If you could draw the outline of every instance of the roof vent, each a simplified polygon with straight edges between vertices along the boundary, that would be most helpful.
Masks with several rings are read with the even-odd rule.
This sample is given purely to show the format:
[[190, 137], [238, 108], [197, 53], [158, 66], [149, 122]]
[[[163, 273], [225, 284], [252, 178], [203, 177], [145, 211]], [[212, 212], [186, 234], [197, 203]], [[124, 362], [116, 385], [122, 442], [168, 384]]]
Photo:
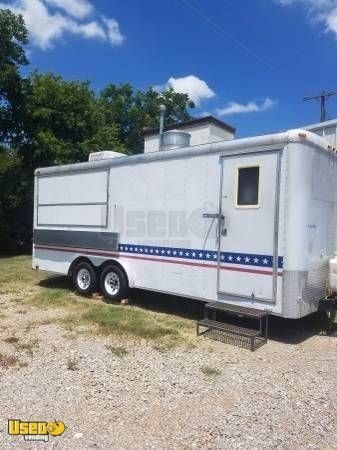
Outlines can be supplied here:
[[161, 150], [169, 150], [187, 147], [190, 145], [190, 140], [191, 136], [189, 133], [179, 130], [171, 130], [163, 133], [162, 144]]
[[118, 152], [110, 151], [102, 151], [98, 152], [94, 152], [89, 154], [89, 157], [88, 161], [96, 161], [114, 158], [117, 157], [126, 156], [123, 154]]

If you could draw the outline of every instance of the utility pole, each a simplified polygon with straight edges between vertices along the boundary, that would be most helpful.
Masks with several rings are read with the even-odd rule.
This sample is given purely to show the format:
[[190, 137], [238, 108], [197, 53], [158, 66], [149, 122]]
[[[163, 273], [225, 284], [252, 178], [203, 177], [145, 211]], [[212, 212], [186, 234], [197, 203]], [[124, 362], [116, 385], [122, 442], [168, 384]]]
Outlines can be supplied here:
[[320, 101], [320, 122], [322, 122], [326, 121], [327, 117], [326, 102], [328, 98], [334, 95], [337, 95], [337, 92], [329, 91], [322, 91], [321, 93], [315, 96], [309, 97], [305, 97], [304, 96], [303, 101], [316, 100]]

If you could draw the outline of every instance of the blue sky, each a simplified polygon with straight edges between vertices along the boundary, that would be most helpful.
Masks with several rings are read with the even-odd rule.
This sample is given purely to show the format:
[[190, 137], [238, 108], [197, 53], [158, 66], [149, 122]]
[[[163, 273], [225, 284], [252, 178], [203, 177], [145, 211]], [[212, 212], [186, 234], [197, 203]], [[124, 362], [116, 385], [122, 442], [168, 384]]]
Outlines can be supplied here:
[[[210, 113], [235, 126], [239, 136], [260, 134], [317, 122], [319, 118], [319, 102], [303, 102], [301, 97], [318, 93], [323, 89], [337, 89], [337, 0], [116, 0], [0, 0], [0, 7], [8, 6], [24, 15], [31, 34], [31, 43], [28, 48], [31, 63], [29, 68], [58, 73], [68, 79], [90, 80], [94, 89], [100, 90], [109, 83], [130, 82], [136, 87], [172, 85], [176, 90], [189, 92], [199, 106], [191, 113], [196, 116]], [[328, 102], [328, 111], [331, 118], [337, 117], [337, 96]]]

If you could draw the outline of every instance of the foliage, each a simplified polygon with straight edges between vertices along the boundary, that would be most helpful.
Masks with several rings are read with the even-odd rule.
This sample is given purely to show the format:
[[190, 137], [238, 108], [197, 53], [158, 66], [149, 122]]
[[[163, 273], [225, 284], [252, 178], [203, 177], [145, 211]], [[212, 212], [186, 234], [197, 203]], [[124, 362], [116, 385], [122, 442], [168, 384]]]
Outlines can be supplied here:
[[33, 168], [43, 166], [79, 162], [87, 160], [90, 151], [109, 150], [126, 151], [122, 144], [118, 140], [118, 127], [114, 124], [107, 124], [103, 114], [99, 107], [95, 95], [88, 82], [74, 81], [67, 81], [60, 77], [50, 73], [42, 74], [34, 72], [30, 78], [30, 88], [26, 98], [26, 129], [28, 140], [21, 148], [21, 153], [26, 164]]
[[23, 133], [23, 119], [24, 97], [26, 86], [26, 82], [21, 76], [19, 70], [20, 66], [28, 64], [22, 45], [28, 44], [28, 34], [22, 16], [13, 14], [10, 10], [0, 10], [0, 144], [12, 145], [21, 140]]
[[191, 117], [188, 112], [187, 107], [194, 108], [193, 102], [189, 100], [188, 95], [175, 92], [172, 88], [160, 93], [151, 87], [147, 91], [135, 90], [128, 82], [119, 86], [111, 84], [102, 91], [99, 101], [107, 123], [114, 123], [119, 125], [119, 138], [129, 150], [132, 153], [141, 153], [143, 146], [143, 132], [145, 127], [154, 127], [158, 126], [159, 120], [159, 105], [163, 103], [166, 107], [166, 112], [165, 116], [167, 124], [183, 121], [190, 119]]
[[27, 170], [23, 165], [21, 159], [14, 153], [8, 153], [0, 150], [0, 252], [11, 251], [16, 249], [25, 248], [30, 241], [33, 216], [31, 204], [32, 195], [32, 186], [31, 177]]

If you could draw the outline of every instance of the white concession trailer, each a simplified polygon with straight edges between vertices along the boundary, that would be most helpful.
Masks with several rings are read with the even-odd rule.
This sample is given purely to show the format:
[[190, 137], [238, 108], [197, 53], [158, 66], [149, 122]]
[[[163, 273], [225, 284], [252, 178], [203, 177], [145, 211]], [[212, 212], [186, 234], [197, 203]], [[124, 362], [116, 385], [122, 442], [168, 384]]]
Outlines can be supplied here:
[[300, 318], [317, 310], [319, 301], [327, 295], [329, 263], [336, 249], [337, 225], [337, 156], [333, 147], [323, 138], [306, 130], [293, 130], [276, 134], [214, 143], [131, 156], [101, 155], [102, 159], [76, 164], [36, 169], [35, 177], [33, 268], [72, 276], [76, 289], [85, 295], [99, 288], [108, 299], [121, 298], [129, 287], [162, 292], [200, 300], [218, 302], [268, 311], [272, 314], [288, 318]]

